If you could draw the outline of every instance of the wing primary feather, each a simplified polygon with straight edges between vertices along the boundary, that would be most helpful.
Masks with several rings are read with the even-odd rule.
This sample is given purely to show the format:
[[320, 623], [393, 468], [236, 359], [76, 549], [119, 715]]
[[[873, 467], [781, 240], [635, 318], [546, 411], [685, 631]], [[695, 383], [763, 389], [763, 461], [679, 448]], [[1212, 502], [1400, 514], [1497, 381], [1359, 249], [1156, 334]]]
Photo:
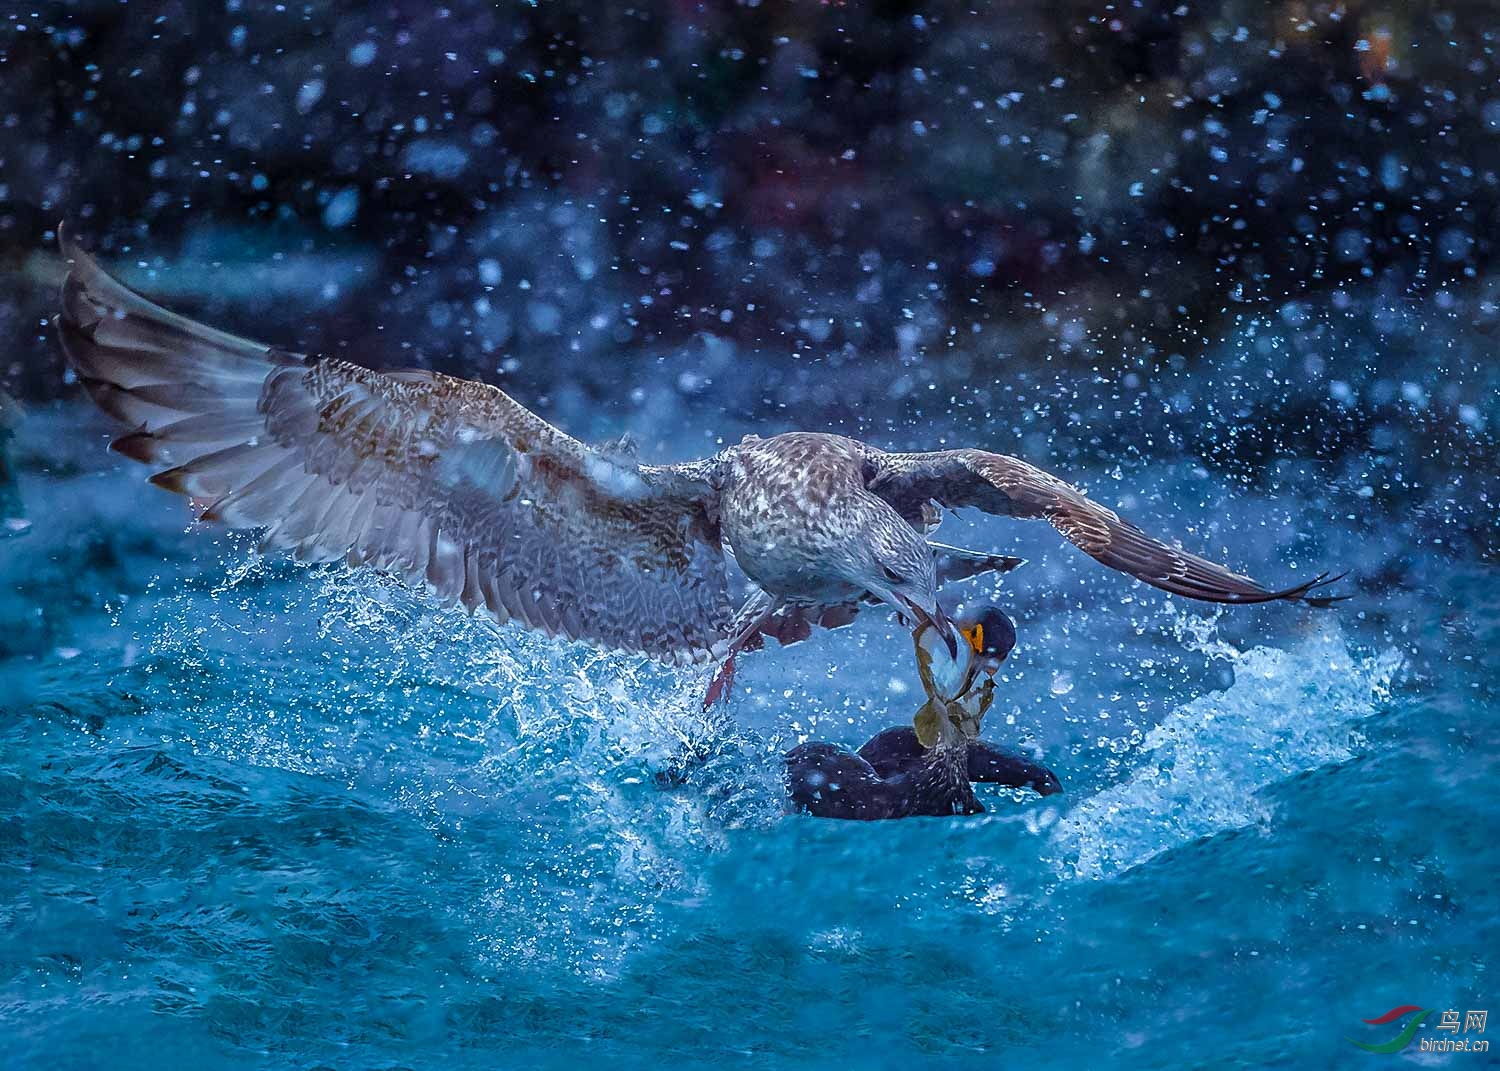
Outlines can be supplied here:
[[865, 483], [908, 519], [921, 515], [922, 506], [929, 501], [948, 507], [969, 506], [1000, 515], [1047, 519], [1066, 539], [1098, 561], [1173, 594], [1206, 601], [1232, 603], [1295, 601], [1323, 609], [1345, 597], [1315, 593], [1342, 578], [1323, 575], [1310, 582], [1274, 591], [1241, 574], [1156, 539], [1061, 480], [1016, 458], [973, 449], [910, 454], [872, 453], [873, 476]]

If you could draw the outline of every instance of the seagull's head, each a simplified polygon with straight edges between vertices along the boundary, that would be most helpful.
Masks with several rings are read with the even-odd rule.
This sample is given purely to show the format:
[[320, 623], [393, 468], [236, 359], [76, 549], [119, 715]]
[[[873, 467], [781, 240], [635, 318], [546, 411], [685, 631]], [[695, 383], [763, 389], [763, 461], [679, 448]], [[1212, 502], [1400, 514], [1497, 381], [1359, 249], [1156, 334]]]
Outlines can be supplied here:
[[878, 508], [870, 508], [861, 519], [861, 538], [851, 541], [850, 581], [863, 587], [881, 601], [891, 606], [912, 626], [931, 625], [945, 640], [953, 657], [958, 658], [957, 636], [938, 601], [935, 558], [925, 539], [883, 502], [876, 501]]

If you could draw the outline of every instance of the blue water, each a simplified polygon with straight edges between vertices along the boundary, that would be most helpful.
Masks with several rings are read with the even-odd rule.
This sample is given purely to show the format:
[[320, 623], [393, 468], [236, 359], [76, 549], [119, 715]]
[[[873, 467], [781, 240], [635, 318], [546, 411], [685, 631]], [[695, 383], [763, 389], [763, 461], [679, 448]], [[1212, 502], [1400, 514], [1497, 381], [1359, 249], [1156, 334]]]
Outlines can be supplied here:
[[[1278, 580], [1312, 566], [1354, 565], [1357, 598], [1331, 614], [1280, 606], [1216, 613], [1105, 574], [1030, 525], [966, 517], [943, 537], [1031, 557], [998, 593], [1021, 632], [985, 736], [1031, 750], [1061, 775], [1066, 793], [1047, 800], [991, 788], [978, 819], [843, 824], [781, 815], [778, 756], [802, 738], [858, 742], [916, 707], [905, 637], [879, 615], [800, 647], [747, 657], [728, 715], [698, 712], [706, 675], [484, 626], [370, 576], [258, 560], [245, 539], [185, 528], [181, 505], [100, 454], [102, 424], [70, 408], [36, 415], [20, 432], [26, 526], [0, 544], [0, 1066], [370, 1068], [755, 1066], [1316, 1067], [1485, 1058], [1365, 1055], [1343, 1037], [1382, 1042], [1397, 1031], [1359, 1023], [1398, 1005], [1485, 1009], [1500, 996], [1490, 971], [1500, 920], [1495, 647], [1500, 638], [1500, 580], [1494, 567], [1409, 525], [1363, 519], [1359, 479], [1282, 479], [1273, 490], [1247, 489], [1185, 462], [1075, 475], [1144, 519], [1172, 518], [1185, 539]], [[652, 777], [686, 747], [708, 756], [682, 786], [663, 792]]]

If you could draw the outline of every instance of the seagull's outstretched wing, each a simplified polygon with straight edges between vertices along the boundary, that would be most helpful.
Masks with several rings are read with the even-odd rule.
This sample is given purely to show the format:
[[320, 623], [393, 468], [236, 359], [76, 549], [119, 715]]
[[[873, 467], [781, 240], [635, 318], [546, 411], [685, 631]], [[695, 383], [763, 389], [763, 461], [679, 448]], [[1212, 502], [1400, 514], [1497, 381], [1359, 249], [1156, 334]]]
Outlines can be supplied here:
[[1283, 590], [1269, 590], [1251, 579], [1150, 536], [1059, 479], [1017, 458], [976, 450], [953, 450], [927, 453], [870, 453], [866, 486], [908, 518], [918, 517], [928, 501], [952, 508], [973, 507], [992, 514], [1048, 520], [1065, 538], [1101, 563], [1171, 593], [1200, 600], [1224, 603], [1256, 603], [1277, 600], [1299, 601], [1314, 606], [1327, 606], [1338, 598], [1314, 593], [1332, 580], [1326, 575]]
[[64, 252], [71, 262], [58, 323], [67, 356], [100, 408], [135, 429], [112, 444], [123, 455], [161, 467], [150, 481], [191, 497], [202, 519], [265, 529], [265, 543], [313, 561], [345, 559], [396, 574], [438, 596], [541, 631], [676, 661], [707, 659], [722, 645], [732, 611], [709, 462], [667, 467], [641, 466], [586, 446], [543, 421], [495, 387], [424, 371], [380, 373], [339, 360], [307, 358], [233, 336], [166, 311], [123, 287], [65, 237]]

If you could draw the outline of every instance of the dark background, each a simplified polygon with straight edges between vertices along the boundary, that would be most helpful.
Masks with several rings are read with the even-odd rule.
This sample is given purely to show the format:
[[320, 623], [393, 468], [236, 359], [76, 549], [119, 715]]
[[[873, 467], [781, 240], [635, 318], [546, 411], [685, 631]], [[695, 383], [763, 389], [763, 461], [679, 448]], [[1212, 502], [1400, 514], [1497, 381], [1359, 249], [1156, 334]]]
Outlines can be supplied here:
[[843, 428], [891, 441], [931, 441], [934, 424], [979, 430], [986, 444], [1050, 461], [1182, 454], [1257, 480], [1269, 474], [1360, 481], [1386, 516], [1424, 519], [1494, 555], [1493, 500], [1500, 278], [1500, 26], [1493, 3], [1013, 3], [787, 2], [262, 4], [49, 3], [0, 23], [0, 386], [31, 405], [71, 393], [47, 325], [60, 272], [52, 229], [62, 217], [128, 281], [175, 306], [284, 346], [349, 356], [378, 367], [422, 365], [497, 382], [556, 420], [587, 411], [623, 427], [700, 422]]

